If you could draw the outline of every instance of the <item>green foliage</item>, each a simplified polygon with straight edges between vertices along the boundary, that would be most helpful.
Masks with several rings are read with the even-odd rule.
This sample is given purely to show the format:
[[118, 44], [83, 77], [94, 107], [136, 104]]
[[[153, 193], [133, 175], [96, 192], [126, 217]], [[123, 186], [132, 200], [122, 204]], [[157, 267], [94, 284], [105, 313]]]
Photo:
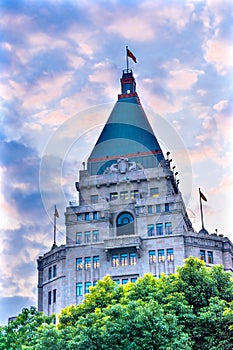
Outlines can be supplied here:
[[149, 273], [135, 282], [124, 285], [117, 285], [108, 275], [95, 286], [85, 298], [83, 303], [77, 306], [73, 305], [63, 309], [59, 317], [59, 324], [55, 327], [52, 317], [47, 317], [33, 309], [24, 309], [21, 315], [7, 326], [0, 328], [0, 350], [90, 350], [153, 350], [229, 350], [233, 348], [233, 282], [229, 273], [225, 273], [222, 266], [206, 267], [203, 262], [195, 258], [189, 257], [183, 266], [177, 269], [177, 273], [169, 276], [162, 275], [158, 280]]

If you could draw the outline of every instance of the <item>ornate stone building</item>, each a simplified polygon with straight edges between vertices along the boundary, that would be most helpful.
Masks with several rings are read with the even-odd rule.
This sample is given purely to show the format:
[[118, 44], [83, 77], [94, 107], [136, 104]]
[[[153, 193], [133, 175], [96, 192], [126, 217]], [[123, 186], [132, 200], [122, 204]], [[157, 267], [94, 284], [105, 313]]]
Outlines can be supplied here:
[[169, 159], [163, 153], [140, 103], [136, 90], [136, 83], [131, 70], [125, 70], [121, 80], [121, 92], [110, 116], [99, 137], [84, 168], [79, 173], [79, 182], [75, 183], [79, 196], [79, 203], [67, 207], [65, 215], [66, 221], [66, 243], [59, 247], [55, 245], [50, 251], [38, 258], [38, 309], [48, 314], [59, 312], [65, 306], [82, 302], [83, 297], [96, 282], [108, 274], [118, 283], [134, 282], [137, 278], [149, 272], [158, 278], [162, 273], [169, 274], [174, 273], [177, 266], [181, 266], [186, 257], [195, 256], [204, 260], [208, 266], [215, 264], [223, 264], [226, 271], [233, 271], [233, 246], [229, 239], [215, 234], [210, 234], [204, 229], [196, 233], [189, 219], [175, 175], [171, 168]]

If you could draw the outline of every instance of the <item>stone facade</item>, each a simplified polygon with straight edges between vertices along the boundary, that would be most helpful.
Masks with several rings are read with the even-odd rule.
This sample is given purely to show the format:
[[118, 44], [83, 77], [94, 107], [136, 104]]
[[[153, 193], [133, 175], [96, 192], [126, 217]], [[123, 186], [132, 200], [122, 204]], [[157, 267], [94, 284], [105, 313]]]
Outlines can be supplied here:
[[[154, 151], [146, 152], [142, 149], [130, 156], [127, 148], [124, 156], [117, 154], [113, 147], [110, 161], [108, 156], [99, 154], [97, 160], [94, 149], [87, 165], [87, 169], [79, 170], [79, 182], [75, 183], [79, 196], [79, 203], [70, 203], [65, 212], [66, 228], [66, 244], [59, 247], [55, 246], [48, 252], [38, 258], [38, 309], [48, 314], [57, 313], [63, 308], [71, 304], [81, 303], [85, 294], [89, 292], [89, 287], [94, 285], [106, 275], [110, 275], [117, 283], [133, 282], [148, 272], [159, 278], [162, 273], [171, 274], [175, 272], [177, 266], [181, 266], [186, 257], [195, 256], [205, 260], [208, 267], [214, 264], [223, 264], [226, 271], [233, 271], [233, 246], [229, 239], [215, 234], [210, 234], [205, 230], [201, 230], [198, 234], [193, 228], [187, 214], [174, 172], [170, 169], [170, 161], [163, 156], [160, 148]], [[135, 98], [135, 90], [131, 95], [129, 90], [130, 97], [124, 94], [119, 96], [120, 103], [125, 99], [129, 102], [130, 98]], [[137, 96], [133, 102], [138, 106], [140, 102]], [[106, 130], [103, 138], [106, 142], [108, 135]], [[148, 132], [140, 131], [142, 135], [148, 137]], [[107, 153], [103, 146], [101, 152]], [[109, 140], [114, 146], [114, 140]], [[115, 112], [114, 119], [118, 118]], [[100, 171], [89, 169], [102, 169]], [[120, 105], [121, 110], [125, 105]]]

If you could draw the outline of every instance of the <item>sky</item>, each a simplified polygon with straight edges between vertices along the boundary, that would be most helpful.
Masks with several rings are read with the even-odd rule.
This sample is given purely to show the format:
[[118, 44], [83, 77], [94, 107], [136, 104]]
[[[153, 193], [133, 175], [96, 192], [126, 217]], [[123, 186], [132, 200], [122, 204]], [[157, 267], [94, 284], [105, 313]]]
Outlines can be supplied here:
[[1, 212], [0, 277], [0, 324], [6, 323], [8, 317], [16, 315], [25, 307], [37, 304], [37, 276], [36, 259], [51, 248], [53, 241], [53, 212], [55, 203], [59, 212], [57, 236], [57, 244], [65, 243], [64, 212], [70, 201], [78, 200], [74, 184], [78, 179], [78, 171], [88, 156], [120, 92], [120, 78], [126, 66], [125, 49], [127, 45], [137, 58], [137, 63], [130, 61], [137, 84], [137, 91], [155, 133], [165, 152], [169, 150], [179, 173], [180, 187], [194, 228], [199, 231], [201, 227], [198, 191], [199, 186], [208, 200], [203, 203], [205, 227], [212, 234], [215, 230], [233, 240], [232, 216], [233, 181], [232, 176], [233, 121], [232, 117], [233, 49], [232, 35], [233, 19], [233, 6], [231, 0], [166, 0], [81, 0], [77, 1], [59, 0], [0, 0], [0, 74], [1, 122], [0, 171], [1, 186], [0, 193]]

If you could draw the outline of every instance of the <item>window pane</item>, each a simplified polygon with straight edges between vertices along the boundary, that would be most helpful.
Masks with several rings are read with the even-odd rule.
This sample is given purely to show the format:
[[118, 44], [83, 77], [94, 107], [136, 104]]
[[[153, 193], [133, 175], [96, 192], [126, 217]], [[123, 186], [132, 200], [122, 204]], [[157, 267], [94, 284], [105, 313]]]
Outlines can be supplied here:
[[78, 214], [77, 215], [77, 221], [82, 221], [82, 214], [80, 213]]
[[56, 301], [56, 289], [54, 289], [53, 292], [53, 303], [57, 302]]
[[100, 267], [100, 260], [99, 256], [94, 256], [93, 259], [93, 268], [96, 269]]
[[122, 284], [127, 284], [128, 282], [128, 278], [124, 279], [122, 279]]
[[152, 214], [152, 205], [148, 205], [148, 214]]
[[208, 259], [208, 263], [213, 264], [214, 263], [213, 260], [213, 252], [212, 251], [208, 251], [207, 254]]
[[158, 261], [160, 262], [164, 262], [165, 259], [164, 254], [164, 249], [159, 249], [158, 252]]
[[91, 195], [91, 201], [92, 205], [93, 203], [97, 203], [98, 201], [98, 195]]
[[159, 235], [163, 235], [163, 224], [161, 223], [157, 223], [156, 226], [156, 234]]
[[83, 292], [82, 283], [77, 283], [76, 286], [76, 296], [82, 296], [83, 294]]
[[131, 277], [131, 282], [134, 283], [137, 281], [137, 277], [133, 277], [132, 279]]
[[128, 200], [129, 196], [128, 195], [128, 191], [124, 191], [120, 192], [120, 198], [124, 200]]
[[156, 263], [156, 259], [155, 250], [150, 250], [149, 253], [149, 264], [155, 264]]
[[48, 279], [51, 279], [52, 277], [52, 267], [49, 267], [48, 272]]
[[98, 220], [98, 212], [96, 211], [94, 212], [93, 213], [93, 220]]
[[52, 301], [52, 293], [50, 290], [48, 293], [48, 304], [50, 305]]
[[76, 261], [76, 269], [78, 270], [82, 270], [83, 267], [82, 258], [77, 258]]
[[118, 197], [118, 193], [116, 192], [112, 192], [114, 193], [110, 193], [110, 198], [111, 202], [112, 200], [116, 200]]
[[165, 222], [165, 234], [172, 234], [172, 223], [171, 222], [167, 222], [166, 224]]
[[97, 230], [93, 231], [92, 235], [93, 233], [93, 242], [98, 242], [99, 240], [99, 232], [100, 231]]
[[169, 203], [165, 203], [165, 212], [169, 212], [170, 210], [170, 208]]
[[156, 213], [160, 213], [161, 211], [161, 206], [162, 205], [158, 204], [156, 206]]
[[112, 255], [112, 266], [114, 267], [118, 267], [119, 265], [119, 259], [118, 254], [114, 254], [116, 255]]
[[93, 281], [93, 286], [96, 286], [98, 282], [99, 281]]
[[86, 212], [88, 213], [85, 213], [85, 221], [89, 221], [90, 219], [90, 213]]
[[136, 264], [136, 253], [130, 253], [129, 255], [130, 265], [135, 266]]
[[120, 284], [120, 280], [118, 279], [114, 279], [113, 281], [118, 284]]
[[204, 261], [205, 263], [206, 261], [206, 257], [205, 250], [200, 250], [200, 259]]
[[91, 287], [91, 282], [85, 282], [85, 294], [89, 293], [90, 292], [89, 288]]
[[90, 243], [91, 242], [91, 238], [90, 231], [86, 231], [85, 234], [85, 243]]
[[82, 242], [82, 232], [77, 232], [76, 235], [76, 244], [81, 244]]
[[56, 277], [57, 273], [57, 267], [55, 264], [53, 267], [53, 277]]
[[147, 230], [148, 236], [154, 236], [154, 224], [151, 224], [147, 226]]
[[139, 198], [139, 191], [137, 190], [132, 190], [130, 193], [130, 195], [131, 199], [138, 198]]
[[91, 268], [91, 258], [89, 257], [85, 257], [85, 261], [84, 259], [85, 263], [85, 268], [86, 270]]
[[169, 248], [171, 249], [167, 249], [167, 260], [170, 261], [174, 261], [174, 257], [173, 248]]
[[159, 190], [156, 186], [156, 188], [150, 188], [150, 196], [154, 197], [155, 198], [159, 196]]
[[121, 266], [127, 266], [128, 264], [128, 258], [127, 254], [123, 253], [122, 255], [121, 253]]

